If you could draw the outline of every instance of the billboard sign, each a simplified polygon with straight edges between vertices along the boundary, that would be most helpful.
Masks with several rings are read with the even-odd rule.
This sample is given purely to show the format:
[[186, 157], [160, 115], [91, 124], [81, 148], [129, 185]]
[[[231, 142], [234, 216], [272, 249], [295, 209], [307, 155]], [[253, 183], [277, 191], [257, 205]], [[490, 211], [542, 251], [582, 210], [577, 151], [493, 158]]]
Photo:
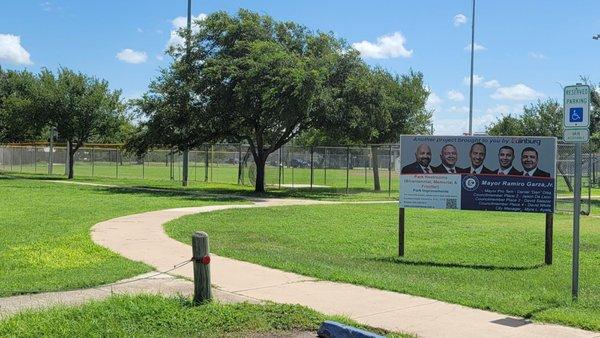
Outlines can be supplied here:
[[555, 184], [556, 137], [498, 137], [476, 136], [401, 136], [400, 208], [427, 208], [550, 213], [554, 212]]

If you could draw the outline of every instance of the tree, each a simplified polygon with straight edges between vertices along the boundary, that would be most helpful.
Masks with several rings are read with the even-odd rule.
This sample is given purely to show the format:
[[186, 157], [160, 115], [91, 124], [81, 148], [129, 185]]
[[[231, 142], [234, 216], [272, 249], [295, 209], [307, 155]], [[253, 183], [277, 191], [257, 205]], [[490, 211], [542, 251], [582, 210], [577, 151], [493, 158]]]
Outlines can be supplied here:
[[514, 116], [511, 113], [506, 115], [502, 115], [497, 121], [486, 127], [486, 133], [490, 135], [504, 136], [507, 135], [524, 135], [524, 130], [523, 121], [520, 117]]
[[344, 135], [352, 142], [356, 144], [371, 144], [371, 150], [375, 192], [381, 190], [379, 175], [379, 163], [378, 156], [380, 144], [397, 142], [401, 134], [427, 134], [430, 125], [431, 113], [426, 110], [425, 106], [429, 92], [423, 82], [423, 74], [412, 71], [405, 75], [396, 76], [381, 68], [372, 69], [363, 64], [357, 66], [343, 84], [335, 100], [338, 104], [331, 105], [332, 109], [336, 110], [325, 115], [325, 121], [322, 125], [322, 131], [332, 137], [336, 135]]
[[[504, 136], [550, 136], [562, 138], [564, 129], [563, 122], [563, 108], [558, 102], [552, 99], [548, 99], [544, 101], [538, 100], [536, 104], [531, 104], [523, 107], [524, 113], [519, 117], [513, 117], [510, 114], [502, 117], [497, 121], [486, 128], [487, 132], [491, 135]], [[557, 168], [561, 175], [564, 179], [569, 191], [574, 191], [570, 177], [566, 173], [561, 162], [558, 162]]]
[[123, 117], [123, 107], [120, 101], [120, 91], [113, 91], [109, 89], [108, 82], [61, 67], [56, 75], [45, 69], [39, 75], [39, 90], [35, 98], [38, 103], [38, 107], [46, 114], [48, 123], [56, 128], [60, 139], [66, 141], [68, 145], [67, 151], [69, 156], [68, 171], [68, 178], [73, 179], [74, 156], [77, 151], [85, 142], [101, 135], [106, 135], [118, 130], [119, 124]]
[[17, 142], [30, 140], [34, 140], [40, 137], [46, 122], [45, 117], [37, 115], [38, 110], [34, 107], [39, 104], [35, 97], [38, 90], [38, 83], [35, 75], [26, 71], [21, 72], [9, 70], [5, 71], [0, 66], [0, 142]]
[[256, 192], [264, 192], [265, 168], [267, 157], [288, 142], [299, 133], [313, 125], [321, 108], [328, 104], [325, 88], [331, 82], [345, 59], [357, 59], [357, 53], [347, 53], [348, 47], [330, 34], [312, 32], [304, 27], [292, 22], [278, 22], [267, 16], [241, 9], [235, 17], [223, 12], [213, 13], [204, 20], [196, 22], [200, 27], [192, 37], [191, 59], [202, 68], [193, 77], [193, 93], [206, 103], [206, 112], [211, 121], [209, 127], [222, 131], [230, 139], [247, 142], [256, 165]]

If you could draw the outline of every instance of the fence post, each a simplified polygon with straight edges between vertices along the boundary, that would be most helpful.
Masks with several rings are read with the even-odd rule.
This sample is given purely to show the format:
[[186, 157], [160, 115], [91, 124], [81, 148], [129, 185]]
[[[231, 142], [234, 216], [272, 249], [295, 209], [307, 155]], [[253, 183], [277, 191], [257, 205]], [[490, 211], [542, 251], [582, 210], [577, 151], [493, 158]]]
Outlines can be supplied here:
[[346, 194], [348, 194], [349, 190], [349, 169], [350, 163], [349, 165], [350, 158], [350, 154], [349, 147], [347, 147], [346, 150], [347, 150], [346, 153], [347, 166], [346, 171]]
[[310, 186], [311, 190], [313, 188], [314, 174], [314, 161], [313, 163], [314, 157], [314, 148], [312, 145], [310, 148]]
[[327, 162], [328, 156], [327, 149], [329, 148], [325, 148], [324, 169], [324, 185], [327, 185]]
[[145, 152], [142, 156], [142, 179], [145, 179], [145, 159], [146, 155]]
[[242, 173], [242, 143], [240, 142], [238, 146], [238, 185], [241, 185]]
[[281, 189], [282, 177], [282, 147], [280, 147], [278, 153], [278, 181], [279, 189]]
[[115, 159], [116, 177], [118, 180], [118, 176], [119, 172], [118, 170], [119, 164], [119, 153], [118, 149], [115, 149]]
[[91, 173], [92, 177], [94, 177], [95, 167], [95, 147], [92, 147], [91, 152], [91, 162], [92, 168]]
[[209, 157], [209, 150], [208, 145], [205, 145], [205, 176], [204, 181], [207, 182], [208, 182], [209, 174], [208, 175]]
[[34, 167], [34, 172], [37, 172], [37, 146], [35, 142], [34, 143], [34, 153], [33, 157]]
[[[365, 161], [364, 172], [364, 180], [365, 186], [367, 183], [367, 171], [369, 166], [369, 162], [372, 162], [372, 152], [370, 146], [369, 149], [369, 155], [367, 161]], [[372, 164], [371, 165], [372, 167]]]
[[192, 242], [193, 256], [192, 256], [194, 275], [194, 303], [199, 304], [208, 301], [212, 299], [211, 289], [210, 268], [209, 241], [208, 236], [205, 232], [195, 232], [192, 237]]

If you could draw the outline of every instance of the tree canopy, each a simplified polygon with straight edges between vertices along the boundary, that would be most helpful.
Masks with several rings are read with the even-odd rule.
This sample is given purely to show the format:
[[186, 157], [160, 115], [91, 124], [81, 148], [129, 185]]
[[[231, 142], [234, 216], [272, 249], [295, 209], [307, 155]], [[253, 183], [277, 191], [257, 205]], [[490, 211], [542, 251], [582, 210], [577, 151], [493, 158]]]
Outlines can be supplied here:
[[412, 72], [405, 76], [395, 76], [380, 68], [371, 69], [361, 60], [358, 52], [331, 34], [311, 31], [295, 22], [279, 22], [268, 16], [241, 9], [236, 15], [220, 12], [213, 13], [203, 20], [197, 21], [198, 29], [193, 32], [181, 31], [182, 35], [191, 34], [189, 46], [177, 46], [169, 51], [174, 61], [152, 84], [148, 93], [136, 103], [137, 110], [147, 118], [131, 143], [132, 147], [142, 151], [154, 145], [163, 144], [182, 150], [207, 142], [214, 142], [224, 139], [247, 143], [256, 165], [256, 192], [264, 192], [264, 168], [267, 157], [303, 131], [329, 126], [343, 132], [351, 142], [377, 143], [396, 141], [400, 132], [419, 132], [418, 126], [428, 123], [430, 117], [424, 108], [428, 93], [424, 86], [421, 74]]

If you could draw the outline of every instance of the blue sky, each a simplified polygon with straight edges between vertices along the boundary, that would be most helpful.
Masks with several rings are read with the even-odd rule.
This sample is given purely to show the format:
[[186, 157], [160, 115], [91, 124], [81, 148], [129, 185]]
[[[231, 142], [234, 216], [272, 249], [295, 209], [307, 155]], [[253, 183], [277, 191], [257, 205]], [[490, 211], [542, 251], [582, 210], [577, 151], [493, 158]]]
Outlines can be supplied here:
[[[329, 31], [355, 45], [369, 64], [382, 66], [396, 73], [404, 73], [411, 69], [422, 72], [432, 93], [428, 106], [434, 111], [435, 134], [456, 135], [468, 130], [469, 85], [465, 80], [469, 74], [469, 50], [472, 12], [470, 0], [373, 1], [259, 0], [253, 1], [193, 0], [193, 16], [223, 10], [233, 13], [242, 7], [270, 15], [280, 20], [293, 20], [316, 30]], [[148, 84], [170, 60], [162, 54], [177, 23], [185, 23], [187, 0], [68, 1], [4, 0], [0, 14], [0, 65], [5, 68], [37, 71], [43, 67], [54, 69], [63, 66], [108, 80], [113, 88], [122, 90], [126, 98], [136, 97], [145, 91]], [[578, 82], [580, 75], [587, 76], [595, 83], [600, 82], [600, 40], [593, 40], [592, 36], [600, 33], [600, 2], [596, 0], [552, 1], [478, 0], [476, 16], [476, 45], [482, 49], [475, 52], [475, 73], [478, 79], [474, 94], [474, 131], [483, 131], [485, 126], [502, 114], [522, 112], [522, 106], [547, 97], [562, 100], [562, 86]]]

